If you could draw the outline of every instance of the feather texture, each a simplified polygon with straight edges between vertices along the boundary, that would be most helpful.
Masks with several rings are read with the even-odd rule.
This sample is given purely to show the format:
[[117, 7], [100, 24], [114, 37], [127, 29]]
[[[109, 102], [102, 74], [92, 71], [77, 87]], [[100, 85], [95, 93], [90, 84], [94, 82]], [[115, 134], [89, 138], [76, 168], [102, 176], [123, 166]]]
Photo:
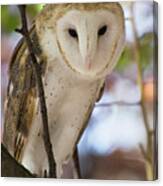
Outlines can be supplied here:
[[[11, 154], [20, 162], [22, 156], [23, 150], [27, 140], [32, 122], [34, 116], [34, 112], [36, 108], [36, 97], [37, 97], [35, 77], [33, 71], [29, 55], [26, 44], [23, 38], [22, 38], [15, 49], [10, 63], [9, 72], [9, 80], [6, 104], [6, 107], [4, 129], [3, 142], [8, 149]], [[37, 36], [34, 30], [34, 25], [30, 32], [31, 37], [35, 46], [35, 52], [41, 63], [40, 63], [43, 67], [43, 63], [41, 61], [41, 52], [38, 43]]]

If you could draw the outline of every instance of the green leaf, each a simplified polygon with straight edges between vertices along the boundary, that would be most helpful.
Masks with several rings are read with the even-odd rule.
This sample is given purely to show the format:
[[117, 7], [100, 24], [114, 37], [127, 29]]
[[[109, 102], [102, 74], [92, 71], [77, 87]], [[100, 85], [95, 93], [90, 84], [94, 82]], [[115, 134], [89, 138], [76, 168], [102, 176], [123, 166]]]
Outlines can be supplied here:
[[2, 32], [10, 33], [11, 32], [15, 30], [15, 28], [17, 28], [19, 24], [19, 18], [18, 11], [14, 11], [13, 9], [17, 10], [16, 9], [16, 6], [12, 5], [13, 6], [6, 5], [2, 5], [1, 8], [1, 20]]
[[[1, 8], [1, 22], [2, 32], [9, 33], [13, 32], [16, 28], [19, 28], [20, 24], [20, 15], [18, 9], [16, 5], [2, 5]], [[32, 20], [38, 13], [42, 8], [43, 6], [43, 4], [39, 4], [35, 5], [27, 5], [27, 14], [29, 18], [29, 20]]]
[[[143, 70], [152, 62], [153, 56], [153, 46], [154, 48], [153, 41], [153, 33], [146, 33], [140, 38], [139, 39], [140, 49], [139, 47], [140, 62], [142, 70]], [[116, 67], [117, 72], [118, 71], [122, 71], [126, 69], [128, 65], [132, 65], [130, 64], [134, 63], [134, 57], [133, 44], [129, 43], [127, 43], [125, 48], [120, 58]]]

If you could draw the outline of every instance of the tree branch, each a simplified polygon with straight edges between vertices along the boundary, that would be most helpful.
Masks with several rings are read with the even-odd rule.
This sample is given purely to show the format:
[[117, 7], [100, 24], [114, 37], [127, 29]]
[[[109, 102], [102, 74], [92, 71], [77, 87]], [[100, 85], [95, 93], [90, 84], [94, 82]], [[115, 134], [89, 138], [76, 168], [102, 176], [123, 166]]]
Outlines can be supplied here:
[[22, 28], [20, 29], [16, 29], [17, 32], [21, 33], [24, 37], [27, 44], [27, 45], [31, 59], [32, 68], [33, 68], [36, 80], [37, 87], [39, 96], [40, 105], [43, 127], [43, 134], [44, 144], [48, 159], [49, 167], [49, 177], [56, 177], [56, 166], [52, 149], [52, 145], [50, 140], [50, 136], [49, 132], [48, 123], [47, 109], [45, 100], [45, 96], [42, 79], [41, 74], [41, 69], [34, 52], [34, 47], [29, 35], [27, 23], [26, 14], [26, 6], [24, 5], [19, 5], [18, 7], [20, 12], [21, 18]]
[[135, 106], [140, 105], [140, 102], [132, 102], [118, 101], [115, 101], [111, 102], [99, 103], [94, 106], [99, 107], [107, 107], [115, 105], [124, 106]]
[[1, 144], [1, 176], [4, 177], [29, 177], [33, 178], [31, 177], [36, 177], [36, 176], [32, 174], [25, 168], [21, 165], [9, 154], [7, 150], [4, 146], [5, 145]]
[[135, 22], [134, 15], [134, 7], [135, 3], [133, 1], [131, 4], [131, 13], [132, 17], [131, 21], [134, 37], [134, 43], [133, 48], [135, 53], [134, 57], [137, 67], [138, 74], [137, 77], [137, 83], [138, 83], [141, 95], [140, 106], [141, 106], [142, 114], [144, 122], [145, 129], [147, 134], [147, 148], [146, 152], [141, 144], [139, 144], [139, 146], [141, 151], [146, 161], [146, 168], [147, 180], [152, 180], [154, 179], [153, 164], [153, 141], [152, 143], [153, 134], [151, 131], [148, 121], [147, 115], [145, 107], [145, 102], [143, 98], [143, 92], [144, 94], [143, 85], [143, 75], [140, 58], [140, 44], [138, 39], [138, 35]]

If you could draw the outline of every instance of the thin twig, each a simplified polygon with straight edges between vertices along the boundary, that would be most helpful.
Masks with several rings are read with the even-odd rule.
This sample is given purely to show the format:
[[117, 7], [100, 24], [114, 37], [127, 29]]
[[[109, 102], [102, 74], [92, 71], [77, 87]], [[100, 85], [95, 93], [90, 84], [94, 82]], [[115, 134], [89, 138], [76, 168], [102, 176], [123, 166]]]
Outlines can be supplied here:
[[134, 49], [134, 51], [133, 49], [135, 56], [134, 54], [136, 64], [137, 64], [138, 75], [137, 76], [137, 81], [140, 89], [141, 97], [140, 103], [142, 111], [142, 114], [147, 135], [147, 148], [146, 152], [141, 144], [139, 146], [142, 153], [146, 161], [146, 166], [147, 178], [148, 180], [152, 180], [153, 178], [153, 170], [152, 166], [153, 162], [152, 162], [153, 160], [152, 155], [153, 157], [152, 151], [153, 145], [152, 140], [153, 134], [152, 136], [151, 130], [149, 126], [147, 115], [145, 107], [145, 102], [143, 98], [144, 91], [143, 90], [143, 77], [140, 58], [140, 46], [138, 38], [138, 35], [135, 22], [134, 15], [134, 2], [132, 2], [131, 5], [131, 11], [132, 17], [131, 21], [134, 37], [134, 46], [133, 44]]
[[34, 47], [29, 35], [27, 24], [26, 13], [26, 6], [24, 5], [20, 5], [18, 6], [20, 13], [21, 17], [22, 27], [21, 29], [16, 29], [17, 32], [21, 33], [24, 37], [26, 41], [30, 56], [31, 57], [32, 67], [35, 73], [36, 82], [38, 90], [39, 98], [40, 103], [42, 120], [43, 126], [43, 134], [44, 144], [48, 159], [49, 167], [49, 177], [51, 177], [55, 178], [56, 176], [56, 166], [52, 149], [52, 145], [50, 140], [50, 136], [49, 132], [48, 123], [47, 109], [45, 100], [45, 96], [42, 79], [41, 74], [41, 69], [34, 52]]
[[99, 103], [94, 106], [98, 107], [107, 107], [116, 105], [121, 106], [135, 106], [140, 105], [140, 102], [132, 102], [118, 101], [112, 101], [114, 102], [110, 102], [106, 103], [108, 102], [103, 103]]

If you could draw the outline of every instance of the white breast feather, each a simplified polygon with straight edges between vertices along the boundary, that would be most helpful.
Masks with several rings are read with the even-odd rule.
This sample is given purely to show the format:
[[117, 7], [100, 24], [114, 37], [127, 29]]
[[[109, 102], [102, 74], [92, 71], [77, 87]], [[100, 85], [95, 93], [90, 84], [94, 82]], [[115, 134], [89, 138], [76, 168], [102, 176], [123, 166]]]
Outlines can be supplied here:
[[[60, 177], [62, 174], [62, 167], [63, 163], [67, 162], [72, 156], [74, 146], [85, 120], [89, 106], [95, 102], [97, 94], [99, 91], [100, 85], [103, 80], [98, 81], [94, 83], [88, 82], [90, 83], [81, 80], [71, 79], [66, 71], [61, 67], [60, 62], [57, 60], [53, 61], [53, 65], [47, 67], [48, 72], [48, 76], [44, 78], [44, 83], [46, 95], [46, 99], [48, 111], [49, 126], [51, 137], [51, 139], [57, 165], [57, 177]], [[43, 175], [44, 169], [48, 169], [47, 155], [46, 155], [42, 138], [42, 126], [40, 112], [37, 112], [31, 131], [29, 138], [29, 141], [25, 150], [23, 159], [22, 163], [29, 169], [33, 172], [38, 174]]]

